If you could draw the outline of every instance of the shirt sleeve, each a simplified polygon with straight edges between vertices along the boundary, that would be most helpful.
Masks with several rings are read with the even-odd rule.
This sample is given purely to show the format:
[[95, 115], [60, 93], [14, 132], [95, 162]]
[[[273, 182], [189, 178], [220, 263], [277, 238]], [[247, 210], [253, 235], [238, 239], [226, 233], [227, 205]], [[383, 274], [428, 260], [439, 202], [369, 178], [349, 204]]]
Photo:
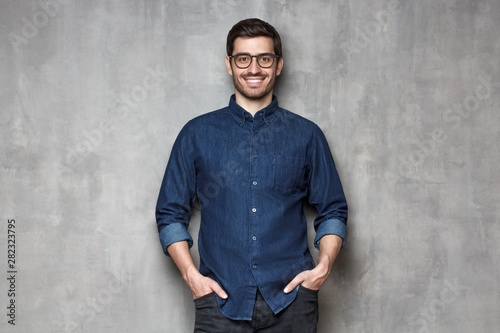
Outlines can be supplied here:
[[343, 238], [343, 245], [345, 244], [347, 216], [348, 209], [346, 199], [342, 187], [329, 146], [323, 133], [319, 127], [316, 127], [310, 158], [310, 167], [308, 197], [309, 203], [317, 209], [318, 214], [314, 222], [314, 227], [316, 231], [316, 236], [314, 242], [314, 246], [319, 250], [319, 243], [321, 238], [328, 234], [333, 234]]
[[156, 218], [160, 241], [164, 252], [168, 257], [167, 247], [173, 243], [186, 240], [191, 249], [193, 241], [191, 236], [187, 230], [191, 216], [191, 209], [196, 197], [196, 193], [195, 168], [193, 154], [193, 144], [188, 123], [180, 132], [173, 146], [161, 186], [156, 208]]

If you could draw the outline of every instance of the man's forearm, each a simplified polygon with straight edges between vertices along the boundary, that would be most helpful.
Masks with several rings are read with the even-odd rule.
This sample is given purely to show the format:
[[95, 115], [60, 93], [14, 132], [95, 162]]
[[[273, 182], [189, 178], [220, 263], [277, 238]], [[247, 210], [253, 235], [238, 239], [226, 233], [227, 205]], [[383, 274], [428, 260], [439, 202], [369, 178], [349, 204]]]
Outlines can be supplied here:
[[187, 284], [188, 276], [188, 271], [193, 269], [197, 270], [189, 250], [189, 247], [187, 241], [179, 241], [181, 242], [176, 242], [168, 246], [167, 249], [168, 253], [175, 263], [181, 273], [183, 278]]
[[327, 271], [327, 276], [329, 276], [334, 262], [342, 246], [343, 240], [342, 238], [336, 235], [329, 234], [322, 237], [320, 241], [318, 264], [317, 266], [324, 266]]

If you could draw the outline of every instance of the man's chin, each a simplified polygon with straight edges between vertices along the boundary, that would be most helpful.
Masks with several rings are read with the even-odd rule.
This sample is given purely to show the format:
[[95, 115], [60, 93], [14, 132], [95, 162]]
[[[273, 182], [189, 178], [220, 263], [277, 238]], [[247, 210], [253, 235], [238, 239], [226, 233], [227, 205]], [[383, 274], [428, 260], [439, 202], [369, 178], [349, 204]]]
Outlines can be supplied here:
[[272, 91], [268, 91], [251, 93], [244, 91], [239, 90], [239, 93], [244, 97], [249, 100], [256, 101], [264, 99], [268, 97], [271, 92]]
[[263, 99], [267, 97], [267, 94], [263, 94], [259, 95], [245, 95], [247, 96], [243, 95], [248, 99], [254, 101], [262, 100]]

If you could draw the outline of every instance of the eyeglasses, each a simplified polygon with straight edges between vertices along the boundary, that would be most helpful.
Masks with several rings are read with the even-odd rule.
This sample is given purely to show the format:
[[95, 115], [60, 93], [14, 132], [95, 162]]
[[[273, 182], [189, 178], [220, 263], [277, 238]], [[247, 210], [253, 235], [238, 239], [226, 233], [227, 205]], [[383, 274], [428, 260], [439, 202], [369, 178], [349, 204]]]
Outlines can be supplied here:
[[251, 64], [254, 57], [257, 58], [257, 62], [261, 68], [269, 68], [273, 66], [275, 58], [278, 58], [279, 56], [269, 53], [264, 53], [257, 55], [253, 56], [247, 53], [239, 53], [229, 57], [234, 59], [234, 63], [238, 68], [243, 69], [248, 68]]

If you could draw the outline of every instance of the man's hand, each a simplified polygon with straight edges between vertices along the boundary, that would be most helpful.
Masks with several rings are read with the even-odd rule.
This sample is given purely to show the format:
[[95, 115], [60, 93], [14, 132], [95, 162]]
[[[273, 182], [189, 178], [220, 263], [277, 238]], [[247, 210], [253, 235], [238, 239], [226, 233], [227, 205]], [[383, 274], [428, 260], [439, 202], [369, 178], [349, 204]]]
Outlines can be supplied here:
[[284, 292], [288, 293], [295, 289], [298, 285], [302, 285], [306, 288], [314, 290], [319, 290], [320, 288], [327, 279], [329, 275], [329, 272], [327, 266], [318, 264], [315, 268], [311, 270], [307, 270], [300, 273], [285, 287]]
[[299, 284], [306, 288], [314, 290], [318, 290], [329, 277], [333, 263], [341, 248], [343, 240], [338, 236], [329, 234], [322, 237], [320, 241], [320, 250], [318, 264], [314, 269], [301, 272], [285, 287], [284, 292], [288, 293], [295, 289]]
[[195, 266], [189, 251], [188, 243], [186, 241], [182, 241], [171, 244], [167, 247], [167, 251], [174, 261], [182, 274], [184, 280], [190, 289], [193, 295], [193, 299], [209, 294], [213, 291], [220, 297], [224, 299], [228, 297], [224, 290], [220, 286], [217, 282], [212, 279], [202, 275]]
[[212, 279], [208, 277], [203, 276], [193, 265], [187, 271], [185, 278], [186, 283], [190, 288], [193, 295], [193, 299], [199, 298], [212, 292], [214, 292], [220, 297], [224, 299], [228, 297], [224, 290], [220, 286], [217, 282]]

